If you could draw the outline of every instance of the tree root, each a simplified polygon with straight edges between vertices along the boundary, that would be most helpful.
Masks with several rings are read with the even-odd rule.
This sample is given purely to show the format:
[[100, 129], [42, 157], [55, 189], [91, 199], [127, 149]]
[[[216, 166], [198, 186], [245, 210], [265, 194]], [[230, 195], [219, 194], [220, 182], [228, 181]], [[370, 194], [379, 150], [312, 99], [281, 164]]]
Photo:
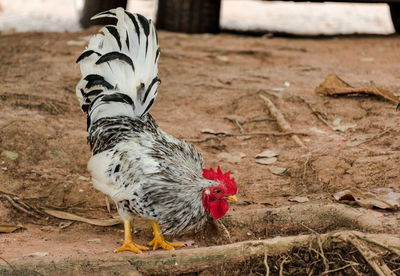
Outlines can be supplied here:
[[235, 211], [231, 211], [222, 219], [225, 225], [230, 229], [244, 229], [249, 227], [255, 231], [264, 232], [266, 228], [269, 232], [267, 236], [280, 234], [281, 236], [285, 228], [293, 228], [288, 230], [287, 234], [293, 232], [298, 233], [310, 228], [322, 232], [343, 228], [357, 230], [378, 232], [397, 233], [400, 228], [400, 222], [395, 216], [391, 217], [385, 216], [383, 212], [376, 211], [372, 209], [356, 208], [343, 204], [329, 203], [309, 203], [305, 204], [299, 204], [276, 208], [265, 208], [249, 210]]
[[[351, 243], [361, 254], [372, 268], [379, 275], [394, 275], [394, 273], [390, 270], [381, 257], [382, 252], [376, 248], [372, 243], [380, 242], [389, 247], [400, 247], [400, 236], [381, 234], [367, 234], [355, 231], [342, 231], [318, 235], [314, 234], [284, 237], [277, 237], [272, 239], [260, 240], [254, 240], [225, 245], [191, 249], [178, 250], [174, 252], [154, 252], [150, 254], [146, 254], [130, 259], [130, 263], [140, 271], [144, 271], [150, 273], [164, 273], [170, 271], [185, 273], [204, 270], [217, 267], [221, 264], [239, 264], [247, 260], [260, 257], [264, 260], [264, 264], [267, 272], [269, 271], [269, 266], [267, 262], [267, 257], [276, 256], [293, 252], [293, 248], [307, 247], [311, 245], [315, 250], [324, 250], [320, 244], [324, 244], [324, 248], [332, 247], [339, 242], [346, 243]], [[341, 267], [323, 271], [322, 274], [328, 274], [332, 272], [342, 270], [356, 264], [353, 262]], [[284, 264], [289, 263], [289, 259], [283, 258], [280, 263], [276, 264], [279, 268], [279, 273], [283, 275], [283, 268]], [[371, 243], [363, 242], [359, 237], [373, 242]]]
[[[322, 234], [316, 234], [282, 237], [260, 240], [252, 240], [224, 245], [198, 248], [182, 249], [171, 251], [157, 251], [134, 255], [91, 255], [84, 259], [65, 259], [57, 261], [51, 260], [47, 262], [43, 260], [26, 262], [23, 258], [18, 262], [13, 260], [9, 265], [0, 264], [0, 271], [11, 272], [10, 264], [18, 273], [23, 272], [37, 271], [45, 275], [66, 273], [72, 271], [83, 274], [94, 269], [104, 271], [126, 270], [138, 271], [146, 275], [175, 275], [205, 271], [209, 271], [215, 275], [222, 274], [229, 275], [236, 271], [245, 271], [246, 267], [260, 265], [264, 275], [288, 275], [291, 269], [298, 266], [294, 259], [303, 259], [307, 255], [309, 259], [303, 264], [308, 266], [308, 273], [299, 273], [303, 275], [327, 274], [348, 269], [369, 275], [374, 271], [381, 275], [395, 275], [385, 262], [383, 256], [387, 256], [388, 251], [381, 248], [400, 248], [400, 236], [387, 234], [371, 234], [354, 231], [341, 231]], [[325, 270], [323, 261], [318, 254], [311, 254], [311, 248], [317, 251], [323, 250], [331, 269]], [[353, 260], [340, 256], [340, 252], [351, 253], [356, 251], [363, 260], [357, 259]], [[332, 262], [332, 257], [336, 254], [342, 259], [341, 263]], [[400, 254], [389, 260], [395, 260], [395, 266], [400, 260]], [[351, 250], [343, 251], [338, 251], [337, 248], [345, 248], [351, 246]], [[359, 272], [354, 267], [360, 268], [363, 272]], [[258, 264], [251, 261], [259, 260]], [[307, 253], [301, 256], [301, 251]], [[319, 268], [314, 264], [319, 264]]]

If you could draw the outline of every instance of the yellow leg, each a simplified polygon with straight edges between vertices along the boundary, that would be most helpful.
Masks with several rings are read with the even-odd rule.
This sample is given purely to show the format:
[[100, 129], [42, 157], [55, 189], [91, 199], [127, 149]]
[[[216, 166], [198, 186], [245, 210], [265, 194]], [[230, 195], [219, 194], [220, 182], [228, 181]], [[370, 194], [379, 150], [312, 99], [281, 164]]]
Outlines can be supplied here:
[[155, 250], [160, 247], [167, 250], [174, 250], [174, 246], [175, 247], [185, 246], [181, 243], [174, 243], [165, 241], [165, 240], [162, 234], [161, 233], [160, 228], [157, 222], [153, 221], [150, 220], [151, 225], [152, 225], [154, 237], [154, 239], [148, 243], [149, 246], [153, 246], [153, 250]]
[[131, 251], [137, 253], [141, 253], [141, 250], [148, 250], [148, 248], [144, 246], [138, 245], [132, 242], [132, 239], [130, 221], [128, 220], [124, 220], [124, 240], [123, 245], [115, 250], [114, 252]]

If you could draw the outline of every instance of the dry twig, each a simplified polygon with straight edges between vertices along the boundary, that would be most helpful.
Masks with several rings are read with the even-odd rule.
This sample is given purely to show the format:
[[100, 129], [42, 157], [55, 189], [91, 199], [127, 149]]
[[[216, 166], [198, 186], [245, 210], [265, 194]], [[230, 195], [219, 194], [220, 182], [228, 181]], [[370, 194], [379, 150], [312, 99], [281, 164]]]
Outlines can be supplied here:
[[227, 117], [225, 117], [223, 118], [231, 122], [238, 128], [240, 133], [243, 134], [244, 132], [244, 130], [241, 124], [242, 124], [238, 119]]
[[[292, 129], [290, 125], [286, 120], [283, 115], [275, 106], [270, 99], [262, 95], [259, 95], [261, 99], [263, 99], [267, 106], [271, 114], [277, 121], [279, 127], [282, 131], [287, 132], [292, 132]], [[292, 139], [300, 146], [304, 148], [307, 148], [304, 144], [296, 134], [292, 134]]]
[[[21, 201], [17, 200], [15, 200], [8, 195], [4, 194], [3, 193], [0, 197], [2, 197], [8, 200], [14, 208], [36, 218], [40, 219], [42, 218], [38, 215], [26, 209], [25, 207], [21, 206]], [[23, 204], [26, 206], [28, 205]]]
[[298, 96], [298, 98], [304, 102], [315, 116], [324, 124], [333, 130], [334, 130], [333, 125], [332, 127], [326, 119], [326, 115], [317, 109], [307, 100], [303, 97], [302, 96]]

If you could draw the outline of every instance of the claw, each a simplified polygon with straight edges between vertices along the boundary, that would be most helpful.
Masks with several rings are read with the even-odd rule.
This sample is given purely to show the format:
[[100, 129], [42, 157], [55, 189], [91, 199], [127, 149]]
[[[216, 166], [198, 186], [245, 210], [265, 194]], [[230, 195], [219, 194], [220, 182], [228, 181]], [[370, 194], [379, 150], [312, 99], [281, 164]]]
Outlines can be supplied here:
[[179, 247], [184, 246], [184, 244], [176, 242], [171, 242], [165, 241], [164, 237], [160, 234], [161, 235], [156, 235], [153, 240], [148, 243], [149, 246], [153, 246], [153, 250], [155, 250], [159, 248], [162, 248], [168, 250], [174, 250], [174, 247]]
[[184, 246], [184, 244], [176, 242], [170, 242], [166, 241], [161, 233], [158, 223], [154, 221], [150, 221], [151, 224], [153, 228], [153, 232], [154, 236], [153, 240], [148, 243], [149, 246], [153, 246], [153, 250], [155, 250], [159, 248], [162, 248], [168, 250], [174, 250], [174, 247], [179, 247]]
[[123, 245], [115, 250], [114, 252], [119, 253], [117, 252], [127, 251], [131, 251], [139, 254], [142, 253], [142, 250], [147, 250], [149, 249], [145, 246], [142, 246], [128, 241], [124, 241]]
[[132, 242], [131, 231], [130, 221], [129, 220], [125, 220], [124, 223], [124, 241], [123, 245], [115, 250], [116, 253], [124, 251], [130, 251], [140, 254], [138, 253], [142, 253], [142, 250], [147, 250], [149, 249], [145, 246], [142, 246], [134, 243]]

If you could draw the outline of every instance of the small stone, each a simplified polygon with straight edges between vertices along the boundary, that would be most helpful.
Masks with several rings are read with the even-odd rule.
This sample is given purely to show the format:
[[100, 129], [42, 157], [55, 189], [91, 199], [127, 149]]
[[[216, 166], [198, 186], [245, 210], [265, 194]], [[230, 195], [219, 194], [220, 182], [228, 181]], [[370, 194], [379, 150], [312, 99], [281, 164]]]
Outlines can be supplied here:
[[254, 181], [250, 180], [249, 182], [248, 180], [248, 184], [254, 184]]
[[228, 57], [224, 56], [217, 56], [217, 59], [221, 60], [219, 61], [228, 62], [229, 61]]
[[339, 126], [341, 122], [341, 118], [337, 118], [333, 120], [332, 124], [335, 126]]
[[284, 84], [285, 87], [290, 87], [290, 82], [289, 81], [285, 81]]
[[89, 177], [81, 176], [80, 177], [79, 175], [78, 180], [88, 181], [91, 179]]

